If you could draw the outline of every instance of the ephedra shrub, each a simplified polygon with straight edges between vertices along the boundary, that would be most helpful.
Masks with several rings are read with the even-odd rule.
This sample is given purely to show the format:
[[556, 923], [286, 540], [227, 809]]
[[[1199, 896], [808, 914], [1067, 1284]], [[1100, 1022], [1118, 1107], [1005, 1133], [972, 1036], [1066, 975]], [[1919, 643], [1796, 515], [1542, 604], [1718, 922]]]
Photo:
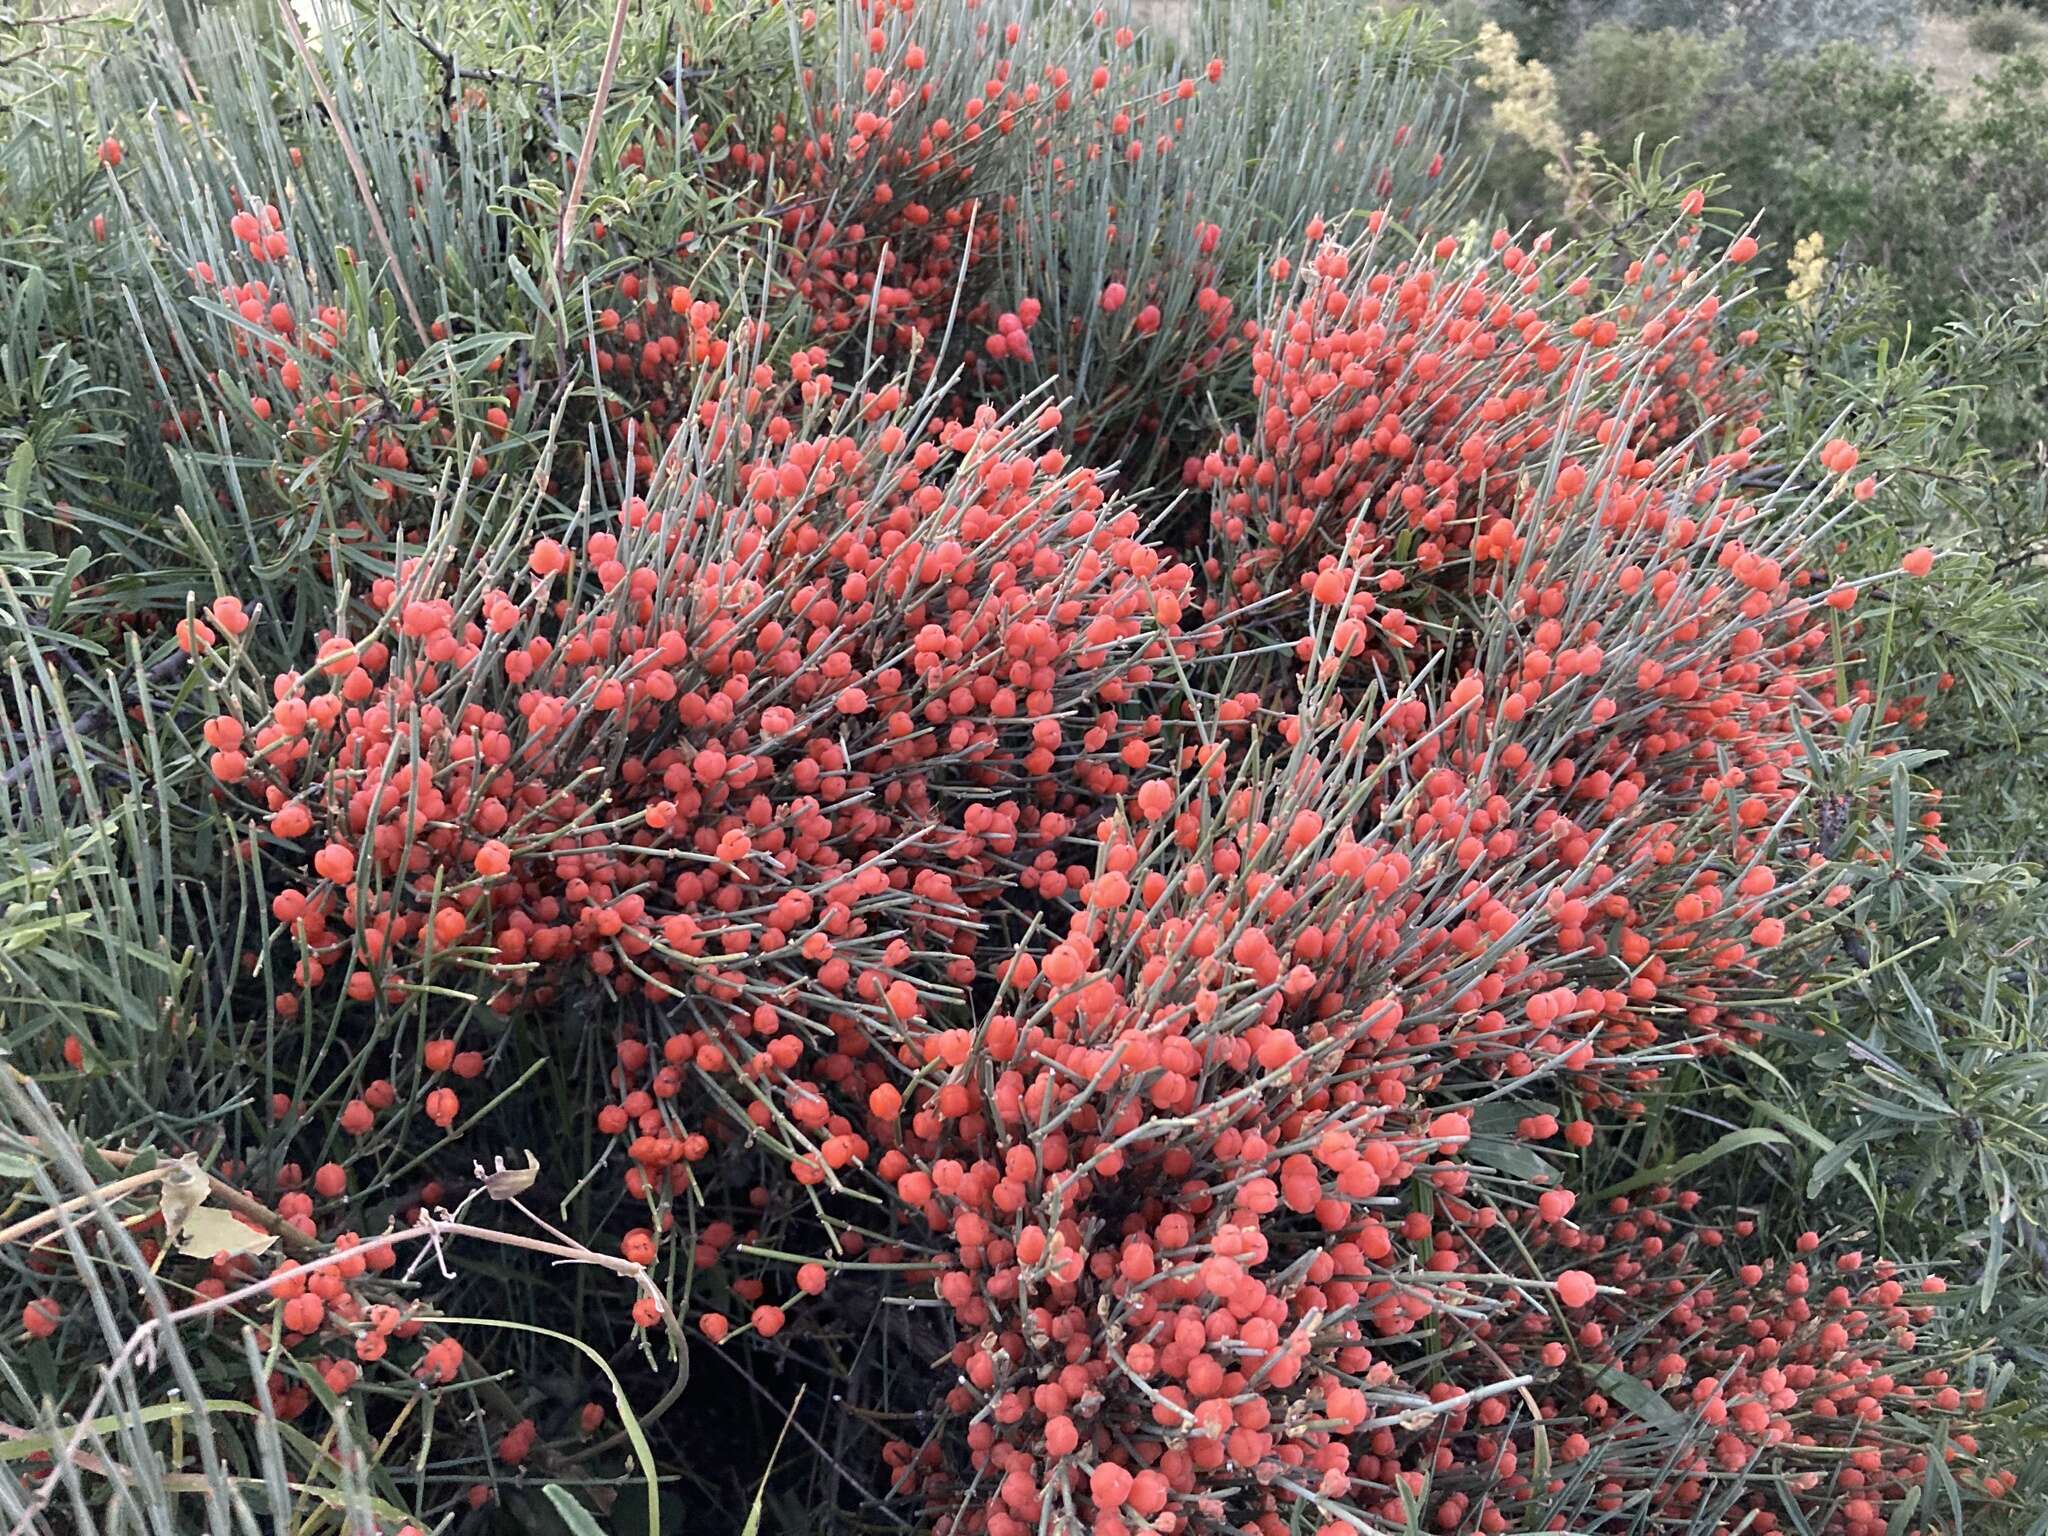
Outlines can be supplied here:
[[[1579, 377], [1536, 414], [1543, 465], [1505, 481], [1483, 524], [1500, 547], [1430, 563], [1460, 576], [1459, 608], [1384, 644], [1462, 675], [1345, 697], [1361, 646], [1339, 641], [1352, 575], [1285, 616], [1219, 622], [1302, 627], [1300, 691], [1234, 693], [1194, 720], [1175, 777], [1141, 785], [1099, 830], [1095, 870], [1059, 944], [1018, 954], [980, 1024], [927, 1045], [928, 1082], [880, 1104], [909, 1131], [875, 1169], [950, 1255], [938, 1284], [960, 1327], [949, 1394], [966, 1465], [903, 1442], [891, 1462], [947, 1528], [1013, 1532], [1054, 1516], [1093, 1530], [1356, 1529], [1372, 1519], [1491, 1530], [1535, 1528], [1595, 1511], [1679, 1529], [1722, 1520], [1872, 1533], [1911, 1507], [1940, 1443], [1929, 1421], [1964, 1404], [1938, 1366], [1906, 1373], [1942, 1283], [1894, 1276], [1811, 1309], [1804, 1266], [1786, 1280], [1783, 1329], [1753, 1327], [1763, 1268], [1742, 1267], [1729, 1310], [1659, 1213], [1579, 1206], [1572, 1169], [1642, 1111], [1667, 1071], [1747, 1040], [1752, 1003], [1790, 982], [1803, 936], [1870, 877], [1859, 850], [1824, 855], [1800, 817], [1801, 738], [1836, 734], [1817, 647], [1856, 594], [1798, 566], [1792, 529], [1815, 541], [1856, 497], [1846, 444], [1827, 446], [1831, 481], [1804, 504], [1746, 505], [1727, 484], [1745, 450], [1710, 456], [1654, 430], [1672, 402], [1601, 413]], [[1350, 293], [1430, 292], [1439, 273], [1323, 247], [1311, 302], [1288, 310], [1299, 367], [1315, 341], [1298, 314], [1345, 314]], [[1583, 371], [1656, 382], [1667, 311], [1633, 347], [1610, 314], [1579, 316], [1558, 338]], [[1330, 504], [1330, 542], [1379, 537], [1360, 497]], [[1485, 329], [1447, 338], [1454, 377], [1484, 376]], [[1368, 436], [1350, 462], [1431, 457]], [[1708, 409], [1706, 422], [1750, 440], [1753, 423]], [[1458, 424], [1456, 390], [1419, 427]], [[1529, 1477], [1558, 1447], [1569, 1476]], [[1447, 276], [1483, 285], [1488, 256]], [[1884, 1425], [1889, 1411], [1918, 1421], [1903, 1441]], [[1475, 1429], [1487, 1468], [1461, 1471]], [[1976, 1486], [1997, 1499], [2005, 1474], [1990, 1468]], [[1350, 388], [1379, 385], [1367, 354]]]
[[801, 351], [786, 366], [733, 364], [702, 401], [684, 458], [620, 511], [617, 531], [503, 546], [486, 567], [413, 556], [369, 588], [363, 622], [325, 634], [305, 670], [247, 678], [238, 649], [201, 628], [199, 662], [230, 707], [207, 724], [214, 775], [262, 816], [278, 939], [304, 947], [292, 975], [308, 993], [337, 982], [354, 1002], [394, 1004], [445, 967], [470, 971], [497, 1012], [554, 1002], [569, 964], [616, 995], [677, 1004], [659, 1047], [671, 1065], [730, 1071], [816, 1130], [824, 1101], [781, 1084], [810, 1048], [842, 1034], [856, 1056], [974, 983], [979, 909], [1019, 888], [1056, 901], [1067, 883], [1057, 850], [1149, 762], [1161, 722], [1142, 708], [1186, 600], [1192, 573], [1139, 539], [1136, 518], [1045, 439], [1058, 414], [952, 425], [897, 385], [847, 396]]
[[810, 313], [812, 332], [837, 350], [911, 360], [921, 378], [963, 369], [956, 399], [1006, 403], [1047, 389], [1071, 403], [1067, 437], [1131, 485], [1147, 485], [1214, 396], [1241, 397], [1248, 383], [1249, 298], [1269, 243], [1294, 235], [1317, 209], [1369, 200], [1415, 220], [1446, 191], [1451, 106], [1422, 57], [1429, 27], [1377, 37], [1371, 20], [1317, 0], [1280, 17], [1252, 7], [1195, 7], [1172, 35], [1136, 30], [1121, 13], [873, 4], [807, 42], [798, 101], [748, 138], [706, 143], [775, 188], [791, 285]]
[[[1879, 483], [1840, 431], [1777, 442], [1742, 320], [1755, 241], [1708, 225], [1703, 195], [1645, 184], [1600, 241], [1444, 232], [1446, 105], [1357, 18], [1204, 15], [1178, 38], [1144, 39], [1121, 14], [893, 5], [633, 24], [579, 183], [575, 94], [422, 47], [403, 18], [326, 19], [318, 46], [203, 24], [211, 54], [121, 66], [164, 97], [90, 152], [108, 199], [107, 261], [135, 283], [142, 358], [110, 365], [172, 516], [99, 513], [115, 558], [80, 569], [122, 603], [128, 667], [93, 692], [26, 647], [23, 845], [36, 900], [102, 915], [109, 974], [147, 1000], [24, 1032], [21, 1057], [54, 1091], [5, 1100], [41, 1206], [98, 1189], [89, 1235], [50, 1216], [8, 1290], [55, 1408], [18, 1414], [59, 1451], [65, 1414], [145, 1406], [134, 1340], [167, 1329], [225, 1383], [209, 1417], [121, 1441], [187, 1478], [108, 1522], [175, 1529], [180, 1499], [232, 1506], [240, 1408], [294, 1427], [271, 1460], [371, 1531], [541, 1521], [690, 1490], [715, 1509], [762, 1482], [783, 1424], [781, 1528], [1068, 1534], [1514, 1530], [1894, 1532], [1946, 1528], [1928, 1489], [1987, 1523], [2011, 1491], [1998, 1382], [1943, 1332], [1944, 1275], [1745, 1201], [1694, 1134], [1686, 1098], [1736, 1083], [1932, 814], [1894, 769], [1914, 759], [1867, 617], [1939, 570], [1930, 551], [1845, 558]], [[10, 1512], [93, 1505], [78, 1461], [29, 1459]], [[88, 988], [13, 906], [16, 989]], [[106, 1301], [123, 1263], [155, 1277]]]

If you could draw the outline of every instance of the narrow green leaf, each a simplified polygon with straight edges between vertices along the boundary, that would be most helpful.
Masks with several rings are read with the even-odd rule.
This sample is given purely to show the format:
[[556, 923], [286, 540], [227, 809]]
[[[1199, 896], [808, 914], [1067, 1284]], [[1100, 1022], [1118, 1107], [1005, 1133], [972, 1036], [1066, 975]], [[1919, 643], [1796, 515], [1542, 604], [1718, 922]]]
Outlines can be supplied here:
[[1751, 1147], [1788, 1144], [1788, 1138], [1782, 1133], [1766, 1127], [1752, 1126], [1727, 1133], [1708, 1147], [1675, 1160], [1641, 1172], [1600, 1192], [1595, 1199], [1604, 1200], [1644, 1187], [1678, 1180], [1724, 1157]]
[[791, 1405], [771, 1453], [742, 1529], [741, 1536], [759, 1536], [767, 1485], [794, 1416], [803, 1399], [805, 1389], [800, 1387]]
[[1847, 1167], [1850, 1159], [1867, 1143], [1860, 1137], [1836, 1144], [1817, 1161], [1809, 1176], [1806, 1193], [1808, 1199], [1813, 1199]]
[[1663, 1430], [1674, 1433], [1682, 1430], [1686, 1419], [1649, 1385], [1615, 1366], [1601, 1365], [1588, 1371], [1588, 1377], [1600, 1390], [1616, 1398], [1635, 1416]]
[[549, 1328], [497, 1318], [475, 1317], [450, 1317], [439, 1320], [447, 1325], [491, 1328], [534, 1335], [566, 1345], [581, 1353], [597, 1367], [610, 1386], [624, 1429], [639, 1464], [645, 1489], [647, 1529], [651, 1532], [660, 1530], [660, 1492], [655, 1461], [644, 1430], [632, 1409], [622, 1384], [604, 1355], [583, 1341]]
[[1496, 1138], [1474, 1137], [1467, 1145], [1467, 1153], [1478, 1161], [1513, 1177], [1526, 1180], [1547, 1180], [1555, 1173], [1552, 1166], [1538, 1153], [1526, 1144]]
[[559, 1484], [550, 1483], [544, 1486], [543, 1493], [574, 1536], [603, 1536], [603, 1532], [592, 1515], [567, 1488]]

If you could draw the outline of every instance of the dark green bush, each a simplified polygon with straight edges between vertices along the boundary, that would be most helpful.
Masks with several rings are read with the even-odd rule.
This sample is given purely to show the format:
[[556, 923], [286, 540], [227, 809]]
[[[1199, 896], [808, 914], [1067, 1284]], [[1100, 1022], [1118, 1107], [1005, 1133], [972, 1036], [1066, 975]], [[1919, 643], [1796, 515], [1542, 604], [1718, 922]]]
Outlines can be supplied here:
[[[1569, 66], [1555, 70], [1565, 140], [1593, 133], [1609, 155], [1626, 161], [1639, 141], [1646, 150], [1666, 146], [1665, 161], [1708, 164], [1722, 177], [1730, 204], [1757, 214], [1759, 239], [1785, 256], [1799, 237], [1820, 232], [1832, 260], [1871, 267], [1891, 280], [1901, 320], [1924, 325], [1967, 316], [1979, 299], [2001, 302], [2041, 274], [2048, 259], [2048, 66], [2031, 54], [2006, 59], [1963, 110], [1954, 107], [1913, 67], [1851, 40], [1746, 65], [1737, 38], [1690, 29], [1634, 30], [1609, 22], [1585, 30]], [[1555, 189], [1529, 174], [1525, 156], [1513, 144], [1501, 146], [1487, 188], [1511, 215], [1540, 221], [1559, 214]]]
[[1577, 43], [1570, 64], [1557, 73], [1566, 126], [1571, 135], [1590, 132], [1617, 154], [1640, 139], [1652, 146], [1683, 137], [1717, 112], [1741, 73], [1741, 37], [1733, 32], [1714, 35], [1668, 27], [1646, 32], [1610, 22], [1590, 28]]
[[1994, 10], [1987, 10], [1972, 16], [1965, 32], [1971, 47], [1996, 55], [2006, 55], [2034, 45], [2040, 39], [2040, 31], [2037, 23], [2017, 7], [2001, 7]]

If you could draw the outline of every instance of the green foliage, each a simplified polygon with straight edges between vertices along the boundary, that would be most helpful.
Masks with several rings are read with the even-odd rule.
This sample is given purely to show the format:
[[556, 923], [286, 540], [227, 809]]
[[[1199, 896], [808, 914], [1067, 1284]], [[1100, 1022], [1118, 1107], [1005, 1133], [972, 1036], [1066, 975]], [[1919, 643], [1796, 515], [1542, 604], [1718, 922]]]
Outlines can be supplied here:
[[1918, 7], [1909, 0], [1503, 0], [1501, 0], [1487, 7], [1538, 57], [1554, 62], [1577, 60], [1590, 32], [1611, 27], [1644, 32], [1680, 28], [1734, 40], [1749, 68], [1758, 68], [1777, 56], [1797, 57], [1809, 53], [1816, 45], [1848, 39], [1890, 51], [1912, 41], [1918, 26]]
[[1707, 131], [1721, 151], [1733, 189], [1766, 212], [1766, 227], [1781, 249], [1810, 228], [1825, 232], [1833, 249], [1892, 278], [1906, 314], [1924, 323], [1964, 313], [1972, 294], [1994, 299], [2039, 273], [2040, 232], [2047, 217], [2048, 73], [2038, 60], [2023, 58], [2005, 62], [1966, 112], [1951, 113], [1942, 97], [1910, 71], [1845, 44], [1823, 50], [1811, 60], [1780, 62], [1759, 88], [1736, 99]]
[[1575, 46], [1569, 66], [1559, 72], [1560, 98], [1570, 134], [1592, 133], [1615, 153], [1623, 153], [1639, 140], [1654, 147], [1682, 137], [1707, 115], [1734, 83], [1740, 70], [1739, 37], [1668, 28], [1646, 33], [1610, 22], [1590, 28]]
[[[1759, 239], [1782, 255], [1800, 238], [1819, 231], [1835, 260], [1871, 267], [1892, 280], [1901, 317], [1925, 325], [1966, 317], [1979, 299], [1996, 306], [2041, 274], [2048, 229], [2048, 65], [2031, 53], [2006, 58], [1967, 103], [1951, 103], [1908, 63], [1850, 39], [1748, 62], [1735, 34], [1710, 34], [1695, 22], [1650, 31], [1609, 21], [1587, 28], [1557, 73], [1564, 137], [1571, 143], [1590, 132], [1615, 159], [1668, 144], [1669, 163], [1703, 163], [1721, 177], [1731, 204], [1757, 215]], [[1509, 144], [1484, 185], [1512, 218], [1541, 220], [1556, 217], [1555, 200]]]

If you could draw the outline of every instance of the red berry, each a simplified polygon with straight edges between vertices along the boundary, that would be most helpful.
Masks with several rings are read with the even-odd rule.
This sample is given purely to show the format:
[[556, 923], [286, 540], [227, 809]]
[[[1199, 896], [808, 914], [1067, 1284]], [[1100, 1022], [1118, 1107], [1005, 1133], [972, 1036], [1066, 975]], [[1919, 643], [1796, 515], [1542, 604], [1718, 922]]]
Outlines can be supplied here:
[[1577, 1197], [1569, 1190], [1553, 1189], [1544, 1192], [1538, 1199], [1538, 1208], [1545, 1221], [1557, 1222], [1564, 1219], [1573, 1209]]
[[1114, 1463], [1105, 1462], [1097, 1465], [1090, 1473], [1090, 1491], [1099, 1510], [1113, 1511], [1123, 1505], [1131, 1493], [1133, 1485], [1132, 1475], [1123, 1467]]
[[331, 841], [316, 854], [313, 861], [315, 870], [323, 878], [338, 884], [346, 884], [354, 878], [356, 859], [355, 851], [346, 844]]
[[1592, 1275], [1582, 1270], [1567, 1270], [1558, 1277], [1556, 1284], [1557, 1294], [1565, 1307], [1573, 1309], [1584, 1307], [1592, 1301], [1598, 1292], [1597, 1283]]

